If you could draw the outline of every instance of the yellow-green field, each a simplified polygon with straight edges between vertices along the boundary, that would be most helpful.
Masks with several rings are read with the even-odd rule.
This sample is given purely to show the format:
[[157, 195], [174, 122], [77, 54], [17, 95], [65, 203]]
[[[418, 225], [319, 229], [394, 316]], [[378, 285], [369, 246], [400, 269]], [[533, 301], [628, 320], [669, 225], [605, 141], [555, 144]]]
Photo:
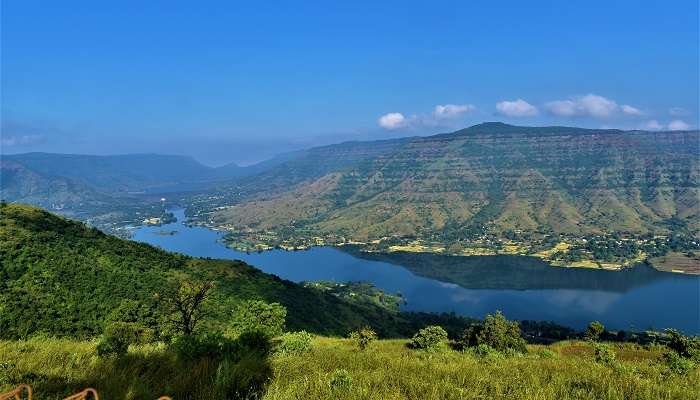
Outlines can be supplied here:
[[[662, 361], [663, 347], [644, 348], [633, 344], [611, 344], [618, 360], [612, 364], [596, 363], [591, 345], [583, 342], [562, 342], [548, 346], [529, 345], [529, 354], [522, 356], [482, 356], [446, 349], [435, 354], [406, 349], [406, 340], [380, 340], [365, 351], [359, 351], [349, 339], [315, 338], [311, 353], [292, 356], [273, 356], [264, 360], [247, 360], [239, 364], [228, 364], [207, 359], [187, 363], [179, 361], [165, 345], [132, 346], [126, 358], [103, 360], [96, 355], [95, 343], [53, 339], [36, 339], [28, 341], [0, 341], [0, 391], [9, 390], [19, 383], [32, 384], [37, 399], [59, 399], [88, 386], [96, 388], [104, 399], [154, 399], [166, 393], [176, 399], [245, 398], [282, 399], [627, 399], [696, 399], [700, 389], [700, 372], [697, 368], [685, 375], [674, 374]], [[238, 392], [224, 391], [224, 387], [240, 387]]]
[[653, 258], [649, 261], [655, 268], [663, 271], [696, 274], [700, 274], [700, 253], [695, 252], [693, 257], [689, 257], [686, 253], [671, 252], [663, 256]]

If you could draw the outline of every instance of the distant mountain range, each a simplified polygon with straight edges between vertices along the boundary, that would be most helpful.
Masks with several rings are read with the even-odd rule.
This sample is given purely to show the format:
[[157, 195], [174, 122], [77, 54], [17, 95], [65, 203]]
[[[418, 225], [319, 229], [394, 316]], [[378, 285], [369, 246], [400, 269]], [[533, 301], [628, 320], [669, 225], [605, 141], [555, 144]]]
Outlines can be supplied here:
[[34, 170], [19, 162], [3, 158], [0, 162], [0, 191], [2, 199], [12, 201], [19, 200], [26, 203], [37, 205], [47, 208], [61, 204], [73, 207], [83, 204], [97, 205], [109, 201], [108, 196], [104, 195], [87, 185], [64, 177], [54, 176]]
[[485, 123], [451, 133], [432, 136], [370, 142], [353, 142], [310, 149], [283, 163], [256, 174], [237, 178], [208, 197], [200, 197], [192, 212], [211, 224], [237, 229], [315, 234], [320, 236], [341, 235], [347, 239], [366, 242], [386, 237], [411, 237], [449, 244], [487, 232], [522, 232], [596, 234], [617, 232], [630, 233], [662, 233], [680, 227], [697, 233], [700, 228], [700, 135], [698, 131], [651, 132], [563, 127], [521, 127], [498, 123]]
[[247, 167], [241, 167], [233, 163], [214, 168], [206, 166], [189, 157], [174, 155], [144, 154], [103, 156], [42, 153], [27, 153], [12, 155], [3, 155], [0, 161], [0, 171], [1, 183], [0, 197], [6, 200], [38, 205], [45, 207], [59, 204], [63, 207], [74, 208], [82, 206], [109, 203], [115, 197], [127, 197], [146, 192], [153, 193], [179, 191], [201, 190], [214, 186], [218, 182], [258, 173], [285, 160], [285, 156]]
[[700, 229], [700, 135], [698, 131], [651, 132], [563, 127], [521, 127], [498, 123], [485, 123], [451, 133], [428, 136], [366, 142], [349, 142], [289, 153], [246, 168], [232, 164], [217, 168], [207, 167], [188, 157], [150, 154], [111, 156], [98, 156], [33, 153], [3, 156], [0, 167], [2, 185], [0, 195], [5, 200], [48, 206], [83, 208], [143, 193], [197, 191], [180, 197], [188, 206], [188, 215], [207, 224], [247, 232], [273, 231], [289, 237], [300, 236], [341, 237], [345, 240], [366, 242], [389, 238], [411, 238], [449, 245], [490, 233], [498, 235], [527, 232], [546, 234], [605, 234], [610, 233], [659, 234], [679, 229], [696, 234]]

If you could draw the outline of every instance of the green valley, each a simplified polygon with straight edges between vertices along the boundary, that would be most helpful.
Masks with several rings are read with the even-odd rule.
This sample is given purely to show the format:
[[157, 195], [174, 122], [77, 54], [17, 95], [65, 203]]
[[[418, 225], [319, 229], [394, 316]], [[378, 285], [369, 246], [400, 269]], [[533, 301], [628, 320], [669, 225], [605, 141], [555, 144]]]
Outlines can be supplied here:
[[[198, 399], [377, 398], [443, 399], [447, 398], [542, 399], [625, 399], [688, 399], [700, 388], [700, 340], [674, 331], [609, 331], [596, 321], [584, 333], [549, 322], [509, 321], [498, 311], [481, 321], [451, 314], [436, 314], [399, 311], [404, 300], [365, 283], [309, 282], [298, 284], [264, 273], [240, 261], [220, 260], [169, 253], [146, 244], [121, 239], [34, 207], [2, 202], [0, 210], [0, 393], [28, 383], [41, 398], [60, 399], [91, 386], [106, 398], [155, 398], [162, 395]], [[409, 258], [408, 268], [451, 282], [483, 288], [512, 287], [541, 262], [534, 258], [532, 268], [523, 265], [507, 276], [488, 275], [494, 260], [457, 271], [445, 264], [456, 257], [424, 253], [421, 258]], [[578, 287], [586, 275], [548, 268], [549, 276], [538, 275], [543, 287]], [[346, 247], [362, 256], [392, 263], [411, 253], [360, 252], [361, 247]], [[641, 284], [655, 278], [643, 270], [635, 279]]]
[[462, 255], [515, 254], [539, 256], [554, 265], [617, 269], [673, 251], [692, 254], [700, 249], [700, 162], [696, 154], [700, 146], [699, 131], [654, 132], [586, 129], [563, 127], [521, 127], [497, 123], [485, 123], [448, 134], [380, 142], [354, 142], [311, 149], [275, 168], [230, 182], [212, 193], [194, 196], [187, 211], [195, 223], [226, 230], [231, 247], [249, 252], [273, 248], [298, 249], [321, 245], [361, 244], [369, 251], [407, 251]]

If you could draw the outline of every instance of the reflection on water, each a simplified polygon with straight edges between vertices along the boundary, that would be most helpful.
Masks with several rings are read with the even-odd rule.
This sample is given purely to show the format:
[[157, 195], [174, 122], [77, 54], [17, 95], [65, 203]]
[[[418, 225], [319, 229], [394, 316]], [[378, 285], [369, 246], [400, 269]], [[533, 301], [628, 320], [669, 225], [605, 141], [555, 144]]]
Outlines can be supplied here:
[[[343, 247], [342, 250], [356, 257], [369, 260], [385, 262], [404, 267], [418, 275], [453, 283], [465, 288], [476, 289], [586, 289], [624, 292], [636, 287], [643, 286], [655, 281], [671, 278], [668, 273], [660, 272], [646, 265], [642, 265], [621, 271], [612, 271], [575, 268], [553, 268], [539, 258], [522, 256], [503, 255], [491, 256], [460, 257], [422, 253], [368, 253], [352, 247]], [[680, 278], [687, 279], [687, 275]]]
[[[354, 248], [316, 248], [306, 251], [290, 252], [279, 250], [250, 254], [234, 251], [220, 244], [221, 234], [201, 227], [187, 227], [178, 222], [160, 227], [142, 227], [135, 232], [134, 239], [152, 244], [168, 250], [201, 257], [240, 259], [262, 270], [296, 282], [307, 280], [367, 281], [391, 293], [401, 292], [406, 299], [405, 310], [440, 312], [455, 312], [466, 316], [481, 317], [498, 309], [514, 319], [549, 320], [580, 329], [593, 320], [599, 320], [613, 329], [640, 329], [674, 327], [690, 333], [700, 333], [700, 277], [663, 273], [644, 265], [618, 272], [550, 267], [536, 258], [514, 256], [458, 257], [403, 253], [386, 254], [364, 253]], [[180, 222], [185, 217], [181, 209], [175, 214]], [[172, 235], [158, 235], [159, 231], [178, 231]]]

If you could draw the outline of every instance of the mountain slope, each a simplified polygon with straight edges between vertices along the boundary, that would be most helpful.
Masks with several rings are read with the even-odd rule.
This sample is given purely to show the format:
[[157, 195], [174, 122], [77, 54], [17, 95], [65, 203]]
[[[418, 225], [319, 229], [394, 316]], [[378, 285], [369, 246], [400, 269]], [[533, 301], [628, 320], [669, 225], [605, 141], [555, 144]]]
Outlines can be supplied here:
[[649, 234], [669, 232], [669, 221], [695, 232], [700, 228], [700, 209], [696, 200], [700, 194], [700, 162], [697, 156], [700, 144], [698, 131], [658, 132], [607, 130], [560, 127], [519, 127], [497, 123], [486, 123], [449, 134], [384, 142], [354, 143], [351, 158], [343, 145], [309, 150], [307, 155], [257, 175], [240, 180], [217, 201], [217, 210], [198, 203], [194, 210], [202, 220], [236, 229], [295, 231], [324, 236], [337, 235], [351, 240], [368, 241], [389, 237], [412, 237], [449, 244], [480, 237], [485, 233], [501, 234], [511, 232], [587, 235], [617, 233]]
[[[217, 181], [228, 180], [262, 172], [294, 157], [294, 153], [286, 157], [278, 157], [246, 167], [241, 167], [233, 163], [214, 168], [202, 164], [190, 157], [175, 155], [147, 154], [113, 155], [98, 156], [91, 155], [41, 153], [23, 153], [25, 154], [3, 155], [3, 171], [10, 163], [14, 166], [20, 165], [33, 173], [58, 180], [68, 180], [102, 193], [120, 196], [127, 195], [131, 192], [156, 191], [190, 190], [194, 187], [199, 190], [207, 188]], [[8, 180], [2, 184], [10, 191], [14, 189], [15, 183]]]
[[365, 142], [347, 142], [335, 145], [324, 146], [280, 155], [270, 160], [248, 167], [250, 171], [254, 173], [226, 182], [222, 182], [213, 190], [193, 198], [190, 210], [206, 211], [219, 206], [224, 206], [255, 195], [266, 196], [283, 193], [298, 185], [316, 180], [336, 171], [344, 170], [351, 167], [391, 153], [410, 139], [406, 138], [378, 141], [369, 143]]
[[68, 178], [92, 187], [106, 193], [123, 193], [131, 191], [140, 191], [150, 188], [195, 180], [208, 173], [212, 169], [199, 163], [190, 157], [152, 154], [146, 154], [103, 156], [39, 153], [28, 153], [16, 155], [6, 155], [3, 159], [15, 161], [39, 173], [47, 175]]
[[35, 204], [47, 208], [75, 208], [87, 205], [101, 205], [109, 201], [108, 197], [83, 184], [71, 180], [67, 178], [49, 176], [28, 168], [22, 164], [11, 160], [0, 160], [0, 198], [7, 199], [18, 199], [28, 203]]
[[304, 329], [319, 333], [342, 335], [360, 326], [371, 325], [384, 335], [409, 335], [419, 324], [437, 320], [438, 316], [399, 313], [368, 303], [350, 303], [332, 295], [266, 274], [240, 261], [200, 259], [165, 252], [149, 245], [120, 239], [33, 207], [14, 204], [1, 204], [0, 210], [0, 338], [25, 337], [37, 332], [63, 336], [88, 337], [101, 333], [108, 315], [126, 299], [138, 301], [150, 310], [154, 305], [154, 295], [163, 291], [167, 278], [177, 271], [198, 278], [217, 282], [211, 299], [212, 315], [205, 323], [211, 330], [225, 329], [237, 304], [243, 299], [259, 299], [283, 304], [288, 309], [287, 324], [291, 330]]

